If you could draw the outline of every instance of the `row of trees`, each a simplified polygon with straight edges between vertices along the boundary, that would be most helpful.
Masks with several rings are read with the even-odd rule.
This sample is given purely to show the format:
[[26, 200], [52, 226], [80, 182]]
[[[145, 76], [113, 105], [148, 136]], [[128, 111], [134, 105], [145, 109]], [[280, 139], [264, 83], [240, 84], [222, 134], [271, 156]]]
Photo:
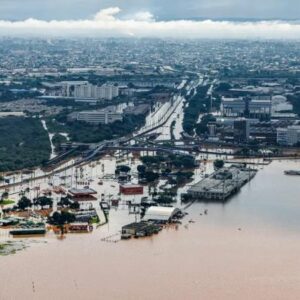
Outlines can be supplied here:
[[[23, 210], [25, 210], [33, 206], [37, 207], [41, 207], [42, 210], [46, 207], [52, 208], [53, 206], [53, 199], [49, 197], [45, 196], [41, 196], [33, 199], [33, 200], [30, 199], [24, 195], [23, 194], [17, 204], [17, 208]], [[80, 206], [78, 202], [73, 201], [68, 197], [61, 197], [60, 201], [56, 204], [62, 208], [79, 209]], [[2, 197], [0, 198], [3, 198], [3, 194]]]
[[194, 158], [190, 156], [174, 155], [169, 155], [167, 156], [146, 156], [141, 158], [143, 165], [139, 165], [137, 168], [139, 174], [139, 178], [148, 183], [154, 182], [158, 180], [160, 176], [168, 178], [170, 183], [176, 185], [180, 185], [191, 179], [193, 172], [189, 171], [185, 171], [195, 168], [196, 164]]
[[[104, 140], [109, 140], [116, 137], [126, 136], [138, 128], [142, 126], [145, 122], [145, 115], [132, 115], [124, 116], [123, 121], [117, 121], [111, 124], [103, 124], [95, 125], [89, 124], [85, 122], [73, 121], [67, 121], [67, 114], [63, 113], [62, 115], [58, 115], [55, 120], [48, 120], [47, 125], [50, 131], [55, 133], [64, 132], [68, 133], [71, 141], [75, 142], [90, 143], [95, 143], [100, 142]], [[57, 136], [57, 138], [61, 138]]]
[[196, 124], [200, 114], [208, 112], [210, 100], [207, 97], [207, 93], [210, 86], [206, 85], [207, 86], [199, 86], [195, 92], [193, 96], [192, 95], [188, 101], [188, 105], [185, 107], [184, 112], [183, 127], [184, 131], [190, 135], [193, 135]]
[[185, 155], [180, 155], [170, 154], [172, 155], [162, 156], [159, 155], [155, 156], [145, 156], [141, 158], [142, 161], [145, 166], [153, 168], [161, 168], [161, 166], [166, 166], [170, 168], [183, 169], [191, 169], [195, 167], [196, 165], [194, 157]]
[[41, 207], [41, 209], [44, 209], [46, 207], [52, 208], [53, 206], [53, 199], [45, 196], [38, 197], [31, 200], [27, 197], [26, 196], [22, 196], [18, 202], [17, 204], [17, 208], [18, 208], [21, 210], [25, 210], [30, 207], [35, 206]]

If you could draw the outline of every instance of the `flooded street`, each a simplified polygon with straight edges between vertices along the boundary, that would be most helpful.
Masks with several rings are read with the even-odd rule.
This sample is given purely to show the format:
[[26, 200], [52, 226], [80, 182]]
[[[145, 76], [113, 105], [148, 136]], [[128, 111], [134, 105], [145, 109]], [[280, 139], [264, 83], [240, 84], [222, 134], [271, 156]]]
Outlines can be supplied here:
[[[178, 227], [171, 227], [150, 238], [115, 242], [103, 241], [102, 238], [117, 234], [122, 225], [134, 221], [135, 215], [128, 215], [128, 209], [122, 206], [110, 212], [109, 223], [88, 234], [67, 234], [64, 239], [59, 239], [53, 234], [48, 234], [45, 238], [37, 239], [48, 243], [34, 243], [28, 248], [12, 256], [0, 257], [0, 299], [184, 299], [300, 299], [300, 241], [299, 237], [300, 219], [299, 176], [284, 176], [283, 171], [287, 169], [300, 169], [300, 162], [292, 161], [276, 161], [260, 170], [257, 176], [226, 204], [215, 204], [195, 203], [187, 209], [189, 214]], [[115, 183], [106, 183], [101, 189], [105, 190]], [[207, 215], [202, 214], [205, 209], [209, 210]]]
[[52, 159], [56, 156], [55, 151], [55, 147], [52, 140], [54, 136], [54, 134], [49, 132], [48, 128], [46, 124], [46, 121], [45, 120], [41, 120], [42, 125], [43, 127], [47, 133], [48, 134], [50, 143], [51, 149], [50, 159]]
[[[178, 114], [183, 112], [182, 106], [183, 104], [184, 98], [180, 96], [173, 96], [173, 102], [167, 102], [163, 104], [157, 104], [152, 112], [146, 117], [145, 124], [137, 133], [139, 134], [144, 133], [150, 131], [161, 134], [163, 138], [170, 139], [170, 126], [172, 122]], [[159, 128], [162, 124], [164, 125]], [[167, 129], [167, 132], [164, 131]]]

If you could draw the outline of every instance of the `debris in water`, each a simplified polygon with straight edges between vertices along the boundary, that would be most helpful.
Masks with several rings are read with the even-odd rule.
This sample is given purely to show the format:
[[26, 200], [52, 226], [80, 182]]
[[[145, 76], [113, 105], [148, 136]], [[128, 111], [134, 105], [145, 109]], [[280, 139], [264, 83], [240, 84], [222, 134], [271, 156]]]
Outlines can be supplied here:
[[17, 242], [7, 241], [8, 242], [1, 243], [0, 246], [0, 256], [4, 256], [14, 254], [18, 251], [20, 251], [28, 247], [27, 246], [25, 243], [21, 242]]

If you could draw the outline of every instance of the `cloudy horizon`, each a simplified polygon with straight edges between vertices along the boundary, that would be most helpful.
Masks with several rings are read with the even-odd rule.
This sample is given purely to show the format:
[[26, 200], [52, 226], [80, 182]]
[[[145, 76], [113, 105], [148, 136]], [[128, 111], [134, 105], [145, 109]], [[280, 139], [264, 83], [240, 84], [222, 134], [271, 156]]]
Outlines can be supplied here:
[[156, 19], [161, 20], [190, 19], [198, 18], [205, 19], [235, 19], [259, 19], [263, 20], [270, 19], [299, 19], [300, 4], [299, 0], [212, 0], [120, 0], [42, 0], [0, 0], [0, 20], [13, 20], [17, 21], [30, 18], [46, 20], [90, 19], [97, 11], [110, 7], [118, 7], [122, 9], [121, 17], [128, 18], [140, 11], [147, 11], [152, 13]]
[[[170, 38], [191, 38], [198, 39], [202, 38], [249, 39], [300, 39], [300, 21], [294, 21], [271, 20], [236, 22], [238, 21], [220, 21], [209, 18], [202, 20], [194, 20], [186, 18], [162, 20], [155, 15], [152, 11], [142, 8], [148, 5], [143, 5], [140, 10], [135, 9], [134, 12], [129, 9], [124, 11], [119, 6], [109, 7], [99, 10], [85, 18], [69, 18], [61, 19], [57, 18], [49, 19], [37, 18], [32, 16], [26, 19], [13, 21], [6, 19], [0, 19], [0, 36], [46, 37], [105, 37]], [[73, 0], [78, 4], [82, 0]], [[2, 3], [8, 0], [0, 0]], [[10, 0], [15, 3], [18, 0]], [[28, 0], [32, 2], [36, 0]], [[218, 0], [219, 3], [223, 2]]]

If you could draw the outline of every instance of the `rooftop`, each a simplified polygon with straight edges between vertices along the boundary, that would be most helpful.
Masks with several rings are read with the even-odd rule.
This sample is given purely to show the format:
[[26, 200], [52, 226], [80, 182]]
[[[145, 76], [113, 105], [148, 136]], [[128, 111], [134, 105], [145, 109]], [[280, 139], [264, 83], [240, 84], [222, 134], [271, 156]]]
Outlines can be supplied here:
[[93, 189], [89, 188], [79, 189], [73, 188], [69, 190], [69, 194], [70, 193], [74, 195], [79, 195], [77, 194], [83, 195], [98, 194], [96, 193], [98, 192]]
[[149, 207], [146, 212], [143, 220], [156, 220], [167, 221], [180, 211], [178, 208], [172, 207], [153, 206]]

